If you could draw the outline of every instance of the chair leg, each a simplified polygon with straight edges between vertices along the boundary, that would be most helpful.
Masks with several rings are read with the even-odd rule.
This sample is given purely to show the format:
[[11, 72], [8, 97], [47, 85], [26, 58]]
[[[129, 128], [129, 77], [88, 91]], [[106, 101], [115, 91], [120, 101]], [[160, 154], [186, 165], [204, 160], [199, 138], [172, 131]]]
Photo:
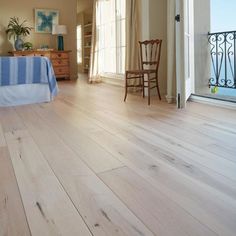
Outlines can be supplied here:
[[145, 96], [145, 89], [144, 84], [145, 86], [144, 82], [145, 84], [144, 79], [144, 74], [142, 77], [142, 87], [143, 99]]
[[128, 79], [128, 75], [126, 72], [125, 79], [125, 92], [124, 101], [125, 103], [127, 96], [127, 95], [128, 90], [127, 92], [128, 89], [127, 87], [128, 85], [127, 79], [128, 81], [127, 77]]
[[161, 99], [161, 97], [159, 87], [158, 79], [158, 75], [156, 75], [156, 83], [157, 91], [159, 98], [160, 101]]
[[150, 105], [150, 76], [148, 73], [148, 105]]

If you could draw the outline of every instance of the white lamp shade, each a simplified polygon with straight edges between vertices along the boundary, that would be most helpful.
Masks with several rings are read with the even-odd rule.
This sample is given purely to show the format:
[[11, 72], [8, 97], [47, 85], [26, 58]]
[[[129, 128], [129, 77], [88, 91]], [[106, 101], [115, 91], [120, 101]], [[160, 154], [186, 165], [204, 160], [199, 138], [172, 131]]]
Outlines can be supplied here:
[[67, 29], [66, 25], [53, 25], [52, 30], [52, 34], [55, 35], [63, 35], [67, 34]]

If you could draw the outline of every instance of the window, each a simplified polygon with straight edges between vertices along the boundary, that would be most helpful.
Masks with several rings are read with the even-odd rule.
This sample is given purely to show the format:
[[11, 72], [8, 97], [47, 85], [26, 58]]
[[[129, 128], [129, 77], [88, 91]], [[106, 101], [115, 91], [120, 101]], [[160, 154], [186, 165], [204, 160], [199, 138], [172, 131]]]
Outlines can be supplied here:
[[126, 0], [108, 0], [110, 1], [99, 0], [97, 6], [96, 22], [97, 26], [97, 52], [99, 73], [120, 74], [124, 74], [125, 70], [125, 26], [126, 8], [125, 10]]
[[80, 64], [82, 63], [82, 29], [81, 25], [78, 25], [77, 28], [77, 63]]

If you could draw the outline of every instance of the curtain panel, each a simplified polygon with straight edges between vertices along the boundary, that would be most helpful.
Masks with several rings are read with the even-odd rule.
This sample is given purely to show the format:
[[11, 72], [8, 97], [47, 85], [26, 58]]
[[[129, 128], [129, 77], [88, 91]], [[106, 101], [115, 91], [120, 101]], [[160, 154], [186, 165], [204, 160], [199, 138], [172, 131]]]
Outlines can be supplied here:
[[97, 5], [99, 0], [94, 0], [93, 5], [93, 11], [92, 30], [92, 36], [91, 51], [90, 64], [89, 77], [89, 81], [90, 83], [95, 82], [101, 82], [101, 78], [99, 74], [98, 61], [98, 54], [97, 35], [97, 28], [96, 24], [97, 24], [96, 20], [97, 16]]
[[[140, 18], [141, 12], [140, 13], [141, 8], [141, 4], [140, 0], [126, 0], [126, 54], [125, 69], [128, 70], [135, 70], [140, 69], [140, 49], [139, 42], [141, 39], [141, 31], [142, 33], [141, 24], [141, 16]], [[134, 79], [128, 81], [129, 85], [139, 85], [140, 83], [140, 79]], [[130, 88], [132, 92], [136, 92], [138, 88]]]
[[[115, 65], [118, 65], [118, 70], [124, 72], [124, 70], [139, 69], [139, 46], [138, 42], [140, 39], [141, 27], [140, 16], [140, 0], [111, 0], [107, 1], [101, 0], [94, 0], [93, 9], [93, 20], [92, 41], [90, 65], [89, 80], [91, 82], [101, 82], [101, 74], [108, 72], [114, 73]], [[117, 25], [116, 30], [108, 27], [113, 24], [113, 18], [116, 19], [116, 23]], [[113, 12], [114, 8], [115, 3], [118, 10]], [[113, 51], [114, 45], [115, 43], [116, 47]], [[119, 32], [115, 31], [119, 28]]]
[[139, 43], [141, 33], [140, 4], [140, 0], [126, 0], [126, 61], [125, 66], [126, 70], [140, 69], [139, 68]]

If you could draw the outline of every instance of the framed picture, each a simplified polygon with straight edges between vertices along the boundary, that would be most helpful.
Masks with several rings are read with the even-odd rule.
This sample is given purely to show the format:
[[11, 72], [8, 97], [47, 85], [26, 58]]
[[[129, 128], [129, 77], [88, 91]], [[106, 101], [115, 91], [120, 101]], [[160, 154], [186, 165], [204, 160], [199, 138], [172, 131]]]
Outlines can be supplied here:
[[52, 26], [59, 23], [59, 12], [58, 10], [46, 9], [35, 9], [35, 32], [40, 33], [52, 33]]

